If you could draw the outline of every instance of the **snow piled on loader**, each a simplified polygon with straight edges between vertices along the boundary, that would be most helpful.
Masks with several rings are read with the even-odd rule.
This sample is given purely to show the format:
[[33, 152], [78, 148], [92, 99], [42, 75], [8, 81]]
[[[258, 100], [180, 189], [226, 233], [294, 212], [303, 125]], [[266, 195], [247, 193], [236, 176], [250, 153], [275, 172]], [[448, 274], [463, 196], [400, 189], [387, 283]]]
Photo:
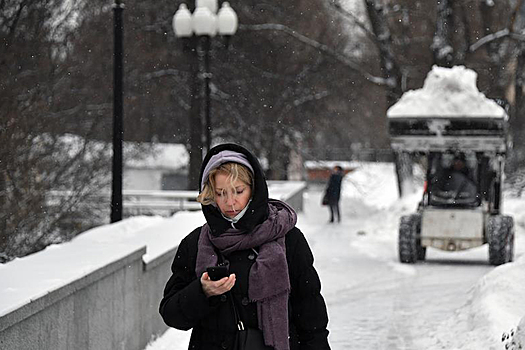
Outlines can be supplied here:
[[387, 112], [388, 118], [409, 117], [478, 117], [505, 118], [506, 116], [504, 109], [491, 99], [486, 98], [484, 94], [479, 91], [476, 85], [477, 76], [476, 72], [463, 66], [457, 66], [449, 68], [434, 66], [427, 76], [423, 88], [406, 92], [397, 103], [392, 106]]

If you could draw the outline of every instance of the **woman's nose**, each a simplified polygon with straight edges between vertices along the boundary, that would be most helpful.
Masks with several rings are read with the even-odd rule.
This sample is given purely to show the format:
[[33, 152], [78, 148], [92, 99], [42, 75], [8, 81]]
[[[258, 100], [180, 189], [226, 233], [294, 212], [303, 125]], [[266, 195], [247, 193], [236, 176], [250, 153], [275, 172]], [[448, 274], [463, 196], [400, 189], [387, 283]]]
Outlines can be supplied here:
[[235, 195], [233, 194], [228, 194], [226, 197], [226, 203], [229, 205], [234, 204], [235, 200]]

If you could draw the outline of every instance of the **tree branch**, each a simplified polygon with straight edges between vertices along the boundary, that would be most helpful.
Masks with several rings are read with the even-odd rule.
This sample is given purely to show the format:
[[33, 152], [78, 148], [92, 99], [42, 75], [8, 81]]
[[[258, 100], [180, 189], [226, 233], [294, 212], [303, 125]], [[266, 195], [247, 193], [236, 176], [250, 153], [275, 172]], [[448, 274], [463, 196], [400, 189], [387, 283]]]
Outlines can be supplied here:
[[240, 25], [239, 29], [243, 30], [262, 31], [262, 30], [279, 31], [291, 36], [299, 41], [316, 49], [328, 55], [347, 66], [359, 72], [368, 80], [373, 83], [378, 85], [395, 86], [395, 82], [390, 79], [386, 79], [372, 75], [363, 69], [355, 62], [346, 56], [335, 51], [327, 46], [307, 37], [284, 25], [280, 24], [260, 24], [258, 25]]

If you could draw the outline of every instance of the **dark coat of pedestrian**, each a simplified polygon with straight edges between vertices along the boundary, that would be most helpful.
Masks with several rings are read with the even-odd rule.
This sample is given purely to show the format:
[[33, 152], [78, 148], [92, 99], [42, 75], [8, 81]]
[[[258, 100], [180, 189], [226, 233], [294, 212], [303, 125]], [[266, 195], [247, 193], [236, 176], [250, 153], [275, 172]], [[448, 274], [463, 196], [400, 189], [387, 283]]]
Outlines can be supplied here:
[[325, 193], [327, 199], [327, 203], [330, 209], [330, 222], [334, 222], [335, 218], [339, 222], [341, 221], [340, 210], [339, 204], [342, 184], [342, 181], [344, 174], [343, 170], [341, 166], [335, 166], [330, 176]]
[[[233, 144], [224, 144], [212, 148], [205, 157], [201, 171], [201, 190], [199, 198], [206, 221], [205, 225], [196, 229], [183, 239], [179, 246], [172, 265], [172, 274], [166, 285], [160, 307], [160, 314], [168, 326], [183, 330], [192, 330], [189, 348], [198, 350], [233, 349], [236, 337], [238, 321], [242, 320], [244, 327], [260, 333], [266, 349], [283, 350], [328, 350], [327, 309], [321, 293], [320, 279], [313, 265], [313, 255], [303, 234], [295, 225], [297, 216], [293, 209], [283, 202], [268, 198], [268, 190], [263, 171], [256, 157], [243, 147]], [[229, 266], [229, 273], [226, 277], [212, 281], [205, 267], [221, 265]]]

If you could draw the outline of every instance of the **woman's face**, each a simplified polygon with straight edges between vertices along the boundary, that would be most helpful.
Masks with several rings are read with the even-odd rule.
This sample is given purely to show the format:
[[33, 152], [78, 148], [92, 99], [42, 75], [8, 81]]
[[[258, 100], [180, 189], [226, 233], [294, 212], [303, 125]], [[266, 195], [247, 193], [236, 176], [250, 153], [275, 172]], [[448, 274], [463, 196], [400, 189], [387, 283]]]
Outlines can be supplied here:
[[215, 200], [220, 210], [226, 217], [233, 218], [246, 207], [251, 197], [252, 192], [249, 185], [239, 179], [234, 182], [232, 187], [231, 181], [228, 175], [224, 173], [217, 173], [215, 176]]

